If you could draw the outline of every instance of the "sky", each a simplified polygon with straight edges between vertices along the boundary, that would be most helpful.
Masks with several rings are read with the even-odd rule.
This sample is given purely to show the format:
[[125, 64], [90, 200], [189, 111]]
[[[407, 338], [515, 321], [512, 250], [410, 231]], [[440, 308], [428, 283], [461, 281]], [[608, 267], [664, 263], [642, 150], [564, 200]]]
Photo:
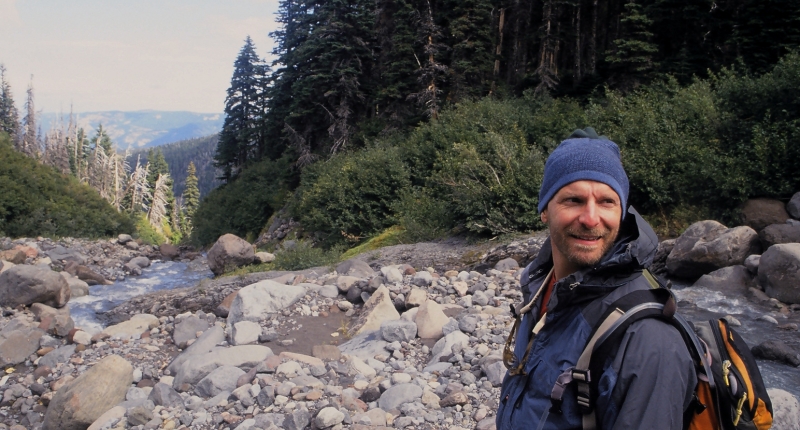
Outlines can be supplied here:
[[274, 43], [268, 34], [278, 28], [275, 18], [279, 0], [0, 0], [0, 62], [7, 68], [6, 79], [10, 84], [15, 102], [22, 111], [28, 85], [33, 74], [34, 104], [37, 111], [52, 112], [69, 112], [71, 104], [75, 112], [156, 110], [213, 113], [223, 111], [226, 92], [233, 72], [233, 63], [247, 36], [252, 37], [260, 57], [268, 57]]

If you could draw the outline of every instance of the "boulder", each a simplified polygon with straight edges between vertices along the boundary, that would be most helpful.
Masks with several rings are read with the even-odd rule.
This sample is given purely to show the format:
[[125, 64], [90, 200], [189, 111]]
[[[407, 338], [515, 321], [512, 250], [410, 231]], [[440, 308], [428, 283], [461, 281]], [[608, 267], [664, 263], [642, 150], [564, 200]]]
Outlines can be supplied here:
[[800, 303], [800, 261], [800, 243], [773, 245], [762, 254], [758, 270], [758, 284], [763, 287], [766, 294], [770, 297], [785, 303], [795, 304]]
[[180, 249], [176, 246], [172, 244], [166, 243], [159, 245], [159, 251], [162, 256], [164, 260], [174, 260], [180, 256]]
[[469, 342], [469, 336], [459, 331], [455, 331], [440, 339], [439, 339], [431, 350], [432, 357], [428, 363], [428, 366], [438, 363], [441, 357], [452, 353], [453, 346], [457, 345], [461, 348], [468, 346]]
[[182, 349], [186, 348], [188, 341], [196, 339], [198, 332], [204, 332], [208, 329], [209, 325], [207, 320], [191, 315], [175, 323], [172, 337], [175, 345]]
[[244, 345], [227, 348], [216, 348], [206, 354], [190, 355], [182, 362], [173, 381], [173, 388], [181, 392], [184, 384], [194, 385], [212, 371], [221, 366], [232, 366], [247, 370], [254, 368], [273, 354], [271, 349], [265, 346], [257, 345]]
[[412, 402], [422, 397], [423, 392], [422, 388], [418, 385], [410, 383], [405, 383], [392, 386], [382, 394], [378, 402], [380, 408], [385, 411], [390, 411], [398, 408], [402, 405], [406, 403]]
[[389, 344], [382, 339], [380, 331], [371, 331], [352, 337], [349, 341], [337, 346], [341, 353], [360, 358], [363, 360], [372, 359], [377, 355], [386, 353], [385, 347]]
[[119, 234], [118, 237], [118, 243], [123, 245], [133, 240], [132, 236], [127, 234]]
[[735, 265], [716, 270], [699, 278], [692, 286], [693, 288], [698, 287], [704, 287], [712, 290], [721, 292], [728, 296], [741, 295], [745, 295], [749, 289], [756, 286], [755, 280], [748, 270], [744, 265]]
[[412, 288], [405, 300], [405, 305], [406, 309], [421, 306], [424, 302], [428, 300], [427, 295], [427, 291], [419, 288]]
[[270, 314], [278, 312], [294, 304], [307, 293], [303, 286], [284, 285], [270, 280], [265, 280], [247, 286], [239, 290], [231, 305], [227, 319], [228, 326], [244, 320], [257, 322], [268, 318]]
[[380, 269], [382, 275], [384, 279], [387, 284], [392, 284], [399, 283], [403, 281], [403, 276], [397, 267], [391, 266], [385, 266]]
[[65, 279], [57, 273], [51, 270], [25, 265], [18, 265], [0, 274], [0, 305], [12, 307], [20, 305], [29, 305], [33, 303], [41, 303], [58, 308], [65, 306], [69, 300], [71, 293], [69, 285]]
[[768, 340], [763, 342], [760, 344], [751, 348], [751, 351], [754, 357], [783, 362], [795, 367], [800, 367], [800, 353], [781, 341]]
[[418, 330], [418, 337], [425, 339], [440, 339], [443, 335], [443, 326], [450, 320], [443, 312], [441, 305], [432, 300], [428, 300], [420, 307], [415, 319]]
[[773, 224], [768, 226], [759, 232], [759, 238], [761, 242], [762, 249], [766, 250], [773, 245], [787, 243], [800, 243], [800, 224], [794, 224], [784, 223], [782, 224]]
[[159, 322], [158, 318], [150, 314], [136, 314], [127, 321], [114, 325], [105, 328], [102, 332], [110, 337], [117, 337], [122, 339], [139, 338], [142, 333], [158, 326]]
[[259, 263], [269, 263], [275, 260], [275, 255], [271, 253], [265, 252], [258, 252], [253, 256], [255, 256], [255, 260]]
[[784, 390], [776, 388], [768, 388], [767, 392], [773, 407], [773, 415], [772, 430], [800, 430], [800, 401], [792, 394]]
[[213, 397], [223, 392], [231, 392], [237, 388], [237, 382], [240, 376], [247, 373], [237, 367], [227, 365], [223, 365], [215, 369], [197, 383], [195, 390], [197, 394], [203, 397]]
[[509, 257], [501, 260], [496, 263], [494, 267], [495, 270], [504, 271], [516, 270], [520, 267], [518, 262], [514, 259]]
[[23, 252], [27, 258], [35, 259], [39, 254], [36, 244], [29, 241], [27, 245], [18, 245], [14, 246], [13, 250], [18, 250]]
[[761, 255], [754, 254], [749, 256], [745, 259], [744, 265], [752, 275], [757, 275], [758, 271], [758, 268], [760, 264]]
[[183, 400], [179, 393], [173, 389], [170, 385], [159, 381], [153, 388], [148, 397], [156, 406], [163, 406], [169, 408], [183, 406]]
[[167, 368], [173, 376], [175, 375], [187, 360], [194, 356], [198, 356], [206, 354], [214, 350], [219, 343], [225, 340], [224, 330], [218, 326], [213, 326], [202, 334], [194, 343], [184, 350], [181, 354], [174, 358]]
[[415, 322], [407, 321], [401, 319], [401, 320], [384, 321], [380, 327], [381, 335], [384, 340], [388, 342], [408, 342], [414, 339], [417, 333], [417, 326]]
[[742, 223], [752, 228], [758, 232], [769, 225], [784, 223], [789, 217], [784, 203], [778, 200], [761, 198], [747, 200], [743, 205], [741, 211]]
[[25, 263], [26, 257], [25, 253], [19, 250], [12, 250], [0, 251], [0, 260], [4, 260], [12, 263], [16, 265]]
[[71, 317], [69, 307], [65, 307], [58, 309], [39, 303], [35, 303], [31, 305], [31, 311], [41, 323], [40, 328], [50, 333], [63, 337], [67, 336], [74, 327], [74, 322]]
[[69, 261], [77, 263], [78, 265], [82, 265], [86, 264], [86, 257], [81, 254], [77, 251], [68, 249], [60, 245], [50, 250], [45, 252], [45, 253], [51, 260], [56, 261]]
[[132, 276], [140, 276], [142, 273], [141, 267], [133, 263], [129, 262], [123, 265], [123, 268], [125, 272]]
[[255, 258], [253, 247], [246, 241], [232, 234], [225, 234], [219, 238], [208, 252], [207, 257], [209, 267], [215, 275], [220, 275], [229, 270], [252, 263]]
[[22, 325], [14, 325], [8, 324], [0, 333], [0, 367], [19, 364], [23, 362], [40, 348], [40, 338], [46, 333], [39, 328], [29, 327]]
[[341, 275], [347, 275], [362, 278], [373, 276], [374, 271], [368, 264], [360, 260], [351, 259], [339, 263], [336, 267], [336, 272]]
[[361, 280], [358, 277], [342, 275], [337, 278], [336, 283], [337, 288], [343, 293], [347, 293], [350, 289], [352, 287], [357, 284]]
[[229, 314], [230, 309], [234, 299], [238, 295], [238, 291], [234, 291], [224, 298], [223, 300], [213, 311], [216, 316], [223, 318], [227, 318]]
[[674, 246], [667, 259], [666, 268], [671, 275], [684, 278], [695, 278], [721, 268], [743, 263], [747, 256], [759, 253], [760, 247], [757, 233], [751, 228], [743, 226], [729, 229], [714, 220], [707, 220], [692, 224], [676, 241]]
[[790, 216], [795, 219], [800, 219], [800, 192], [796, 192], [792, 197], [785, 207]]
[[355, 321], [349, 333], [352, 336], [371, 331], [379, 330], [381, 325], [385, 321], [400, 319], [400, 315], [396, 309], [390, 297], [389, 290], [384, 286], [380, 286], [364, 305], [358, 317]]
[[138, 266], [141, 268], [145, 268], [150, 266], [151, 262], [150, 259], [144, 256], [139, 256], [131, 259], [129, 262]]
[[121, 406], [115, 406], [104, 413], [99, 417], [89, 426], [87, 430], [98, 430], [107, 429], [111, 428], [114, 422], [119, 422], [123, 418], [124, 418], [127, 411], [125, 407]]
[[15, 264], [8, 261], [0, 260], [0, 273], [2, 273], [10, 269], [10, 268], [15, 266]]
[[84, 281], [89, 285], [109, 285], [113, 282], [108, 281], [101, 275], [95, 272], [86, 266], [79, 265], [75, 267], [75, 271], [74, 275], [80, 279]]
[[44, 418], [42, 430], [82, 430], [87, 428], [104, 413], [119, 403], [125, 400], [126, 393], [133, 380], [133, 368], [131, 364], [117, 355], [110, 355], [100, 361], [67, 385], [58, 390], [49, 405]]
[[261, 327], [258, 323], [250, 321], [241, 321], [234, 324], [231, 329], [229, 343], [232, 345], [242, 345], [258, 343], [259, 337], [262, 331]]

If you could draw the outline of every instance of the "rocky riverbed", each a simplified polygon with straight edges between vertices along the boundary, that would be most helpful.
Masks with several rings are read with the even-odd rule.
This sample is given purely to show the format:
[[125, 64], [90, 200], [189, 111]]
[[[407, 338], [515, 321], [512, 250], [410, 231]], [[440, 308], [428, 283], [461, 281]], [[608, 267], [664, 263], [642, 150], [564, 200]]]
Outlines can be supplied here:
[[[108, 326], [98, 334], [70, 327], [68, 312], [56, 304], [4, 305], [0, 319], [0, 356], [7, 370], [0, 382], [0, 428], [100, 428], [355, 429], [408, 428], [425, 429], [492, 429], [503, 374], [502, 349], [513, 320], [508, 307], [519, 300], [519, 262], [531, 261], [545, 237], [538, 234], [490, 249], [453, 243], [413, 245], [386, 248], [333, 266], [294, 272], [269, 272], [204, 280], [194, 287], [160, 291], [131, 299], [102, 316]], [[795, 364], [800, 314], [797, 307], [761, 294], [751, 270], [744, 266], [702, 280], [695, 288], [720, 293], [729, 306], [715, 311], [737, 315], [752, 346], [764, 340], [757, 333], [782, 332], [769, 364], [772, 374], [799, 374]], [[80, 243], [85, 266], [108, 281], [136, 275], [123, 267], [137, 257], [164, 258], [159, 249], [143, 247], [132, 254], [121, 240]], [[800, 406], [791, 386], [769, 384], [778, 419], [775, 428], [799, 428]], [[678, 293], [683, 305], [698, 317], [725, 316], [707, 312], [709, 294]], [[42, 253], [71, 243], [42, 240], [2, 242], [5, 250], [35, 243]], [[49, 269], [65, 269], [67, 262], [40, 255], [27, 258], [20, 264], [35, 267], [40, 258], [50, 258]], [[675, 243], [666, 243], [660, 253], [661, 268], [665, 265]], [[738, 279], [735, 290], [726, 289], [720, 284]], [[682, 291], [692, 291], [694, 282], [682, 283]], [[741, 302], [730, 304], [733, 293]], [[447, 261], [439, 266], [425, 262]], [[475, 270], [464, 267], [468, 259]], [[735, 312], [747, 308], [744, 317]]]

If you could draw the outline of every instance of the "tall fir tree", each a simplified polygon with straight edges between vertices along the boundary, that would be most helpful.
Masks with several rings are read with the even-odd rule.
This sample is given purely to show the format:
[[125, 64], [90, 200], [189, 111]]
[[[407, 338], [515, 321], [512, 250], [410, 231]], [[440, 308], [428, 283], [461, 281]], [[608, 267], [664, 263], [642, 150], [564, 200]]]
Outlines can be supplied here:
[[4, 65], [0, 63], [0, 132], [5, 132], [11, 137], [12, 141], [17, 140], [19, 131], [19, 115], [13, 99], [10, 85], [6, 78], [6, 69]]
[[645, 14], [641, 5], [634, 0], [630, 0], [624, 5], [625, 11], [620, 19], [621, 27], [621, 37], [614, 41], [614, 47], [607, 57], [607, 61], [611, 64], [615, 80], [626, 82], [618, 86], [626, 87], [635, 86], [646, 78], [658, 66], [653, 57], [658, 53], [658, 47], [652, 42], [653, 34], [650, 30], [653, 21]]
[[222, 178], [228, 182], [247, 162], [256, 159], [262, 147], [263, 128], [262, 124], [266, 106], [266, 79], [268, 68], [261, 60], [256, 53], [252, 39], [248, 36], [234, 64], [234, 72], [231, 80], [231, 84], [227, 92], [224, 124], [221, 132], [215, 157], [215, 165], [222, 170]]
[[485, 96], [490, 92], [494, 63], [493, 6], [491, 0], [447, 0], [444, 5], [443, 9], [448, 25], [446, 30], [447, 38], [446, 44], [451, 47], [449, 61], [450, 67], [450, 93], [448, 98], [456, 102], [466, 98], [476, 98]]
[[199, 204], [200, 198], [200, 194], [198, 186], [198, 179], [196, 175], [196, 169], [194, 163], [190, 161], [187, 171], [187, 176], [185, 182], [185, 188], [182, 196], [183, 200], [183, 205], [185, 206], [187, 217], [191, 220]]
[[17, 148], [21, 152], [32, 157], [38, 157], [39, 153], [39, 144], [36, 112], [34, 103], [33, 78], [31, 75], [31, 81], [28, 86], [25, 107], [25, 115], [22, 121], [22, 129]]

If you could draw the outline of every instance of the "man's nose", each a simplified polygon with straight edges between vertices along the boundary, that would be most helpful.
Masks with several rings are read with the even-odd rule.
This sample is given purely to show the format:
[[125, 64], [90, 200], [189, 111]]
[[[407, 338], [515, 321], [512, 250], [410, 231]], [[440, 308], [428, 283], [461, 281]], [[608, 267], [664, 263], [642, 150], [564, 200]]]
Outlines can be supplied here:
[[588, 201], [583, 207], [583, 209], [579, 218], [579, 222], [588, 228], [593, 228], [597, 226], [600, 222], [597, 205], [594, 201]]

